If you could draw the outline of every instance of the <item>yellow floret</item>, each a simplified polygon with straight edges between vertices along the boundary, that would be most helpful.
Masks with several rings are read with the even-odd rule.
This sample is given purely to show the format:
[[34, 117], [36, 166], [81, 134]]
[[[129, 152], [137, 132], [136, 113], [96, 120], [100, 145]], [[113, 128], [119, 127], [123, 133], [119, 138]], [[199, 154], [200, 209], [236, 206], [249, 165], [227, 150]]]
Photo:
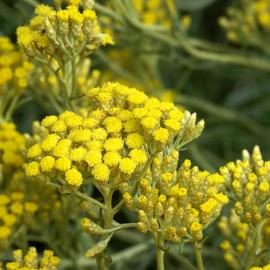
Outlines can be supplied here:
[[33, 213], [37, 211], [38, 207], [39, 206], [35, 203], [31, 202], [25, 202], [24, 204], [24, 208], [26, 212], [31, 213]]
[[56, 15], [58, 19], [59, 20], [64, 22], [68, 22], [70, 13], [68, 10], [60, 10], [58, 11], [57, 11]]
[[24, 207], [23, 209], [23, 204], [19, 202], [15, 202], [11, 204], [11, 212], [14, 214], [18, 215], [22, 215], [23, 213]]
[[51, 156], [45, 156], [45, 157], [41, 159], [40, 163], [40, 167], [43, 172], [47, 172], [51, 171], [54, 167], [55, 163], [55, 158]]
[[212, 198], [211, 197], [208, 201], [200, 205], [200, 208], [203, 213], [207, 213], [208, 214], [212, 212], [216, 206], [217, 206], [218, 202], [216, 199]]
[[121, 159], [121, 157], [119, 153], [117, 152], [108, 152], [104, 155], [103, 159], [105, 164], [109, 166], [117, 166], [119, 162]]
[[108, 135], [105, 129], [101, 128], [96, 128], [98, 129], [94, 129], [92, 133], [92, 136], [93, 140], [99, 140], [104, 141], [106, 140]]
[[39, 167], [39, 163], [34, 161], [35, 162], [29, 162], [31, 163], [27, 164], [25, 171], [26, 175], [29, 176], [37, 176], [40, 172]]
[[177, 120], [173, 119], [169, 119], [165, 121], [164, 124], [166, 128], [173, 131], [173, 132], [177, 132], [180, 128], [180, 124]]
[[148, 110], [144, 108], [138, 107], [140, 108], [135, 108], [133, 111], [134, 117], [135, 115], [135, 118], [141, 119], [146, 116], [147, 116]]
[[126, 145], [130, 148], [138, 148], [142, 147], [142, 146], [144, 143], [144, 138], [138, 133], [131, 133], [133, 134], [129, 134], [126, 139]]
[[138, 132], [139, 128], [138, 126], [139, 124], [137, 120], [136, 119], [132, 119], [130, 120], [129, 120], [123, 125], [125, 132], [129, 133]]
[[96, 128], [98, 126], [99, 122], [100, 121], [95, 118], [90, 117], [85, 119], [84, 119], [81, 125], [83, 126], [81, 127], [87, 128], [91, 128], [89, 129]]
[[97, 150], [89, 150], [85, 155], [84, 160], [87, 162], [88, 166], [92, 167], [96, 165], [101, 163], [102, 161], [102, 156], [101, 151]]
[[11, 234], [11, 232], [10, 228], [9, 228], [5, 226], [0, 226], [0, 240], [4, 240], [8, 238]]
[[24, 199], [25, 195], [23, 192], [12, 192], [11, 195], [11, 199], [14, 201], [22, 201]]
[[93, 177], [98, 181], [108, 181], [109, 179], [110, 174], [110, 170], [107, 165], [106, 165], [102, 163], [100, 164], [95, 165], [92, 171]]
[[53, 155], [56, 157], [60, 157], [67, 156], [69, 152], [71, 144], [72, 144], [71, 140], [67, 139], [63, 139], [59, 141], [53, 149]]
[[121, 131], [122, 127], [122, 122], [115, 117], [107, 117], [104, 122], [104, 124], [108, 133], [116, 133]]
[[47, 116], [42, 120], [41, 125], [45, 127], [49, 127], [53, 124], [58, 120], [58, 117], [54, 115], [50, 115], [52, 116]]
[[191, 224], [190, 229], [192, 231], [201, 231], [202, 230], [202, 226], [199, 222], [195, 221]]
[[44, 16], [48, 14], [52, 9], [51, 7], [43, 4], [41, 4], [37, 6], [35, 10], [35, 14]]
[[67, 183], [73, 186], [79, 187], [82, 184], [83, 180], [82, 174], [75, 168], [71, 168], [73, 169], [69, 169], [65, 174], [65, 179]]
[[174, 110], [171, 110], [169, 113], [170, 120], [171, 119], [173, 119], [179, 122], [180, 121], [183, 119], [184, 115], [182, 111], [178, 109]]
[[51, 151], [53, 147], [57, 144], [57, 142], [61, 139], [60, 136], [59, 136], [55, 134], [50, 134], [42, 141], [41, 146], [44, 151]]
[[90, 141], [86, 143], [87, 148], [90, 150], [99, 150], [99, 151], [103, 150], [104, 146], [102, 141], [92, 140], [94, 141]]
[[66, 170], [70, 169], [71, 165], [71, 162], [69, 158], [65, 157], [61, 157], [57, 159], [55, 163], [55, 168], [61, 171], [68, 171]]
[[8, 214], [4, 216], [3, 215], [2, 219], [4, 223], [5, 226], [10, 227], [14, 226], [15, 225], [17, 221], [17, 217], [15, 215], [11, 214]]
[[0, 194], [0, 206], [6, 205], [10, 202], [10, 198], [6, 195], [4, 194]]
[[70, 116], [66, 118], [65, 117], [65, 122], [67, 126], [67, 127], [72, 128], [79, 127], [81, 124], [83, 120], [83, 118], [82, 117], [77, 115], [72, 115], [74, 116]]
[[171, 102], [164, 101], [160, 103], [160, 109], [165, 112], [167, 112], [174, 109], [175, 107], [173, 103]]
[[91, 136], [91, 131], [87, 129], [82, 129], [78, 130], [74, 130], [69, 134], [69, 138], [74, 142], [86, 142], [90, 140]]
[[128, 174], [132, 174], [134, 171], [136, 167], [136, 164], [132, 159], [128, 158], [124, 158], [120, 160], [119, 164], [119, 168], [121, 172]]
[[156, 118], [152, 117], [144, 117], [141, 121], [142, 126], [146, 129], [149, 129], [150, 130], [155, 128], [158, 122]]
[[54, 123], [53, 124], [51, 128], [51, 131], [58, 133], [65, 132], [67, 129], [67, 127], [64, 121], [63, 120], [59, 120]]
[[83, 160], [86, 153], [86, 149], [82, 147], [80, 147], [72, 149], [71, 153], [70, 154], [70, 158], [72, 161], [76, 161], [78, 162]]
[[130, 151], [129, 155], [132, 160], [136, 163], [145, 163], [147, 160], [147, 155], [145, 151], [141, 149], [134, 149]]
[[145, 93], [139, 91], [135, 91], [135, 92], [128, 96], [127, 100], [131, 103], [135, 105], [139, 105], [144, 104], [148, 97], [147, 96]]
[[124, 143], [122, 139], [120, 138], [109, 138], [104, 144], [104, 149], [105, 147], [106, 151], [118, 151], [122, 149], [124, 147]]
[[96, 19], [97, 17], [95, 11], [91, 10], [84, 10], [83, 13], [84, 19], [87, 20], [92, 21]]
[[155, 140], [155, 141], [159, 142], [164, 143], [168, 140], [169, 136], [169, 133], [167, 129], [161, 128], [159, 128], [153, 132], [153, 136]]

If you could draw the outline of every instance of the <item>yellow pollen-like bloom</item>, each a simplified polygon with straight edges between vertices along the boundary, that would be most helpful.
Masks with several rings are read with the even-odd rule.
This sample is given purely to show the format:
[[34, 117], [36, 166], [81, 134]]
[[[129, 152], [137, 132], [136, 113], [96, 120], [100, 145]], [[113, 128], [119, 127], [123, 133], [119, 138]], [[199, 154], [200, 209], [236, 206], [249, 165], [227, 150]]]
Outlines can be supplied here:
[[40, 173], [39, 164], [38, 162], [34, 161], [32, 162], [31, 162], [28, 164], [27, 165], [25, 171], [26, 175], [29, 176], [36, 176]]
[[128, 174], [132, 174], [134, 171], [136, 167], [136, 164], [132, 159], [128, 158], [124, 158], [120, 160], [119, 164], [119, 168], [121, 172]]
[[44, 151], [51, 151], [52, 149], [57, 143], [60, 139], [60, 136], [59, 136], [55, 134], [50, 134], [42, 141], [41, 146]]
[[196, 221], [195, 221], [191, 224], [190, 229], [192, 231], [198, 231], [202, 230], [202, 225]]
[[48, 127], [49, 127], [53, 124], [58, 120], [58, 117], [54, 115], [50, 115], [52, 116], [47, 116], [43, 119], [41, 123], [43, 125], [41, 126]]
[[95, 179], [95, 180], [99, 181], [106, 182], [109, 180], [110, 172], [110, 170], [107, 165], [106, 165], [102, 163], [95, 165], [92, 171], [92, 174]]
[[11, 235], [11, 231], [10, 228], [9, 228], [5, 226], [0, 226], [0, 239], [2, 240], [6, 239]]
[[97, 150], [91, 150], [87, 151], [87, 152], [84, 157], [84, 160], [87, 162], [88, 166], [92, 167], [98, 164], [102, 163], [102, 155], [101, 151]]
[[136, 163], [145, 163], [147, 160], [147, 155], [144, 150], [140, 149], [134, 149], [130, 151], [129, 155], [132, 160]]
[[142, 126], [147, 129], [154, 129], [158, 122], [156, 118], [152, 117], [144, 117], [141, 121]]
[[73, 130], [69, 135], [69, 139], [73, 141], [74, 142], [86, 142], [90, 140], [91, 136], [91, 131], [87, 129], [81, 129], [79, 130]]
[[10, 202], [10, 198], [6, 195], [4, 194], [0, 194], [0, 206], [6, 205]]
[[37, 211], [38, 207], [39, 206], [35, 203], [31, 202], [25, 202], [24, 204], [24, 208], [26, 212], [31, 213], [33, 213]]
[[164, 143], [168, 140], [169, 136], [169, 134], [168, 130], [163, 128], [160, 128], [158, 129], [153, 132], [153, 136], [155, 140], [159, 142]]
[[136, 133], [131, 133], [133, 134], [129, 134], [126, 139], [126, 145], [130, 148], [140, 148], [144, 143], [144, 139], [140, 134]]
[[119, 162], [121, 159], [121, 155], [117, 152], [108, 152], [104, 155], [103, 159], [105, 164], [109, 166], [117, 166]]
[[67, 170], [65, 174], [65, 179], [67, 183], [73, 186], [79, 187], [82, 184], [83, 180], [82, 174], [75, 168], [73, 168], [68, 170]]
[[99, 140], [104, 141], [106, 140], [108, 135], [105, 129], [101, 128], [96, 128], [98, 129], [94, 129], [92, 133], [92, 136], [93, 140]]
[[61, 157], [56, 160], [55, 164], [55, 168], [61, 171], [66, 171], [70, 169], [71, 167], [71, 163], [70, 159], [64, 156], [65, 157]]
[[42, 149], [40, 145], [38, 144], [33, 145], [31, 148], [30, 147], [27, 153], [27, 156], [30, 158], [34, 158], [41, 155], [43, 150]]
[[83, 160], [87, 150], [86, 149], [82, 147], [80, 147], [72, 149], [71, 153], [70, 154], [70, 159], [73, 161], [81, 161]]
[[45, 156], [40, 162], [40, 167], [43, 172], [47, 172], [51, 171], [54, 167], [55, 163], [55, 158], [51, 156]]
[[124, 146], [124, 143], [122, 139], [120, 138], [109, 138], [104, 144], [104, 149], [105, 147], [106, 151], [117, 151], [121, 150]]
[[53, 149], [53, 155], [56, 157], [63, 157], [68, 155], [70, 148], [71, 144], [72, 144], [71, 140], [67, 139], [63, 139], [59, 141]]

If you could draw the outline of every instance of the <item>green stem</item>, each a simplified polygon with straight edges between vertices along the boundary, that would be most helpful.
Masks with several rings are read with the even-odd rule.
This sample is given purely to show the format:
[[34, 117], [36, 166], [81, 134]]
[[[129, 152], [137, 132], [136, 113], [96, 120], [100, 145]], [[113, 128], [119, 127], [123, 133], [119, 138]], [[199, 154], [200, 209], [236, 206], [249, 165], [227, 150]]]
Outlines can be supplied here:
[[194, 249], [195, 253], [195, 257], [197, 264], [198, 270], [204, 270], [204, 268], [202, 256], [201, 252], [202, 250], [202, 245], [196, 241], [193, 244]]
[[166, 269], [164, 267], [164, 240], [163, 236], [161, 232], [156, 232], [158, 233], [153, 233], [155, 242], [156, 252], [157, 270], [162, 270]]
[[[114, 190], [111, 189], [106, 187], [103, 188], [102, 186], [98, 188], [101, 192], [104, 198], [104, 202], [105, 208], [103, 212], [103, 222], [102, 227], [105, 229], [110, 229], [113, 220], [114, 214], [112, 206], [112, 197]], [[109, 268], [108, 267], [105, 260], [105, 253], [104, 251], [99, 254], [96, 255], [96, 259], [97, 265], [99, 270], [106, 270]], [[100, 236], [100, 240], [103, 240], [107, 238], [108, 236], [108, 234], [107, 234]]]
[[267, 219], [266, 219], [261, 222], [255, 227], [256, 229], [253, 233], [252, 241], [251, 246], [252, 247], [245, 261], [243, 270], [247, 270], [250, 269], [252, 267], [255, 260], [260, 249], [259, 245], [260, 245], [261, 238], [262, 234], [262, 230]]

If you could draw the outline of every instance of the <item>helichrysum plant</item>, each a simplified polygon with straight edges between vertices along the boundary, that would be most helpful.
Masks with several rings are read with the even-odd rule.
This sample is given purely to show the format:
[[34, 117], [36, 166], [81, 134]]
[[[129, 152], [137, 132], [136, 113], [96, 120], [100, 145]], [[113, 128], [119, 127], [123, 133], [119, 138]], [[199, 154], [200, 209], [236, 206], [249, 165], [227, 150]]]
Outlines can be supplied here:
[[[166, 43], [173, 52], [183, 48], [189, 53], [202, 57], [193, 46], [213, 50], [214, 57], [220, 57], [219, 50], [211, 44], [188, 40], [188, 31], [191, 21], [188, 12], [178, 12], [177, 1], [132, 1], [124, 0], [102, 5], [91, 0], [55, 0], [53, 6], [37, 3], [34, 16], [27, 25], [17, 27], [17, 39], [20, 50], [6, 37], [0, 37], [0, 265], [0, 270], [26, 270], [87, 269], [95, 264], [101, 270], [109, 269], [121, 256], [110, 256], [113, 237], [127, 229], [132, 229], [142, 236], [149, 235], [155, 248], [156, 265], [158, 270], [166, 269], [165, 253], [175, 245], [179, 250], [176, 256], [192, 269], [204, 270], [203, 249], [216, 221], [225, 239], [220, 245], [225, 260], [232, 269], [250, 270], [269, 269], [270, 221], [269, 177], [270, 163], [263, 160], [258, 146], [250, 153], [244, 149], [242, 160], [228, 163], [217, 172], [201, 169], [186, 158], [181, 159], [187, 144], [200, 136], [204, 128], [204, 120], [197, 121], [197, 114], [168, 101], [149, 96], [164, 88], [159, 72], [159, 57], [155, 53], [145, 58], [141, 57], [148, 49], [163, 50]], [[267, 1], [239, 1], [239, 9], [228, 9], [228, 18], [222, 17], [219, 23], [226, 29], [229, 40], [240, 45], [258, 46], [268, 53], [266, 40], [261, 37], [268, 32]], [[15, 109], [31, 98], [50, 110], [39, 122], [34, 120], [32, 134], [20, 134], [12, 120]], [[100, 50], [102, 46], [132, 40], [126, 33], [131, 29], [135, 39], [139, 36], [138, 51], [132, 51], [128, 46], [118, 54]], [[108, 55], [114, 55], [108, 66], [112, 68], [113, 80], [109, 81], [90, 56], [95, 53], [102, 59], [109, 59]], [[221, 214], [225, 204], [227, 210], [233, 205], [230, 215]], [[102, 30], [94, 7], [103, 14], [101, 18]], [[191, 254], [187, 260], [182, 253], [187, 249]], [[159, 41], [154, 45], [152, 38]], [[28, 1], [35, 5], [37, 1]], [[121, 217], [121, 213], [129, 218]]]
[[[225, 182], [229, 192], [229, 196], [234, 203], [234, 210], [230, 219], [223, 217], [219, 223], [221, 230], [228, 239], [220, 245], [225, 251], [225, 258], [234, 269], [249, 269], [252, 265], [262, 263], [263, 261], [267, 262], [270, 259], [265, 251], [268, 249], [267, 235], [267, 231], [269, 216], [269, 195], [270, 185], [269, 181], [270, 165], [269, 161], [263, 161], [259, 147], [255, 146], [251, 154], [245, 149], [242, 154], [242, 159], [235, 162], [229, 162], [227, 165], [220, 168], [220, 172], [224, 176]], [[230, 243], [230, 239], [235, 239], [234, 243]]]

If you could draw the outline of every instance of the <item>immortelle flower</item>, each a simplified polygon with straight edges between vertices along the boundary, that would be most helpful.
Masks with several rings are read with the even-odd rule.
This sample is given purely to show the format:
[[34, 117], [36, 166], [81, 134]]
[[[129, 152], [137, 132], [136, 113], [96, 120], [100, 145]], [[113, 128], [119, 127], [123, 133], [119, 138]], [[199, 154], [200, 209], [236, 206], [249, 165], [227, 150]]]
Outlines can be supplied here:
[[68, 4], [66, 8], [55, 9], [52, 7], [42, 4], [37, 6], [35, 11], [36, 15], [27, 26], [20, 26], [17, 30], [18, 42], [20, 46], [22, 46], [28, 56], [34, 57], [41, 53], [53, 56], [66, 57], [67, 59], [69, 55], [85, 55], [97, 49], [102, 45], [114, 43], [110, 35], [102, 33], [100, 29], [95, 11], [86, 6], [85, 5], [81, 11], [79, 8], [80, 1], [68, 1]]
[[269, 206], [268, 201], [270, 193], [270, 161], [263, 161], [259, 147], [255, 146], [251, 155], [247, 150], [243, 150], [242, 155], [242, 160], [238, 160], [235, 162], [229, 162], [227, 165], [220, 168], [220, 172], [224, 177], [227, 188], [231, 191], [230, 195], [235, 202], [234, 209], [237, 215], [241, 218], [241, 222], [256, 224], [260, 223], [264, 219], [269, 216]]
[[137, 226], [138, 230], [144, 233], [148, 231], [155, 233], [159, 231], [163, 234], [164, 239], [176, 242], [181, 242], [183, 238], [190, 239], [197, 241], [201, 240], [203, 236], [203, 230], [207, 227], [218, 217], [223, 206], [228, 202], [228, 198], [222, 191], [224, 188], [223, 184], [224, 180], [222, 176], [218, 174], [211, 174], [206, 171], [199, 171], [198, 167], [191, 167], [191, 161], [185, 160], [178, 170], [178, 152], [174, 150], [171, 154], [155, 158], [151, 167], [144, 178], [140, 181], [138, 190], [134, 197], [130, 192], [125, 192], [123, 196], [127, 207], [131, 210], [138, 212], [138, 221]]
[[8, 262], [5, 264], [5, 268], [0, 268], [0, 270], [19, 270], [23, 269], [27, 270], [34, 269], [40, 269], [57, 270], [60, 260], [58, 257], [54, 256], [54, 252], [50, 250], [46, 250], [43, 252], [43, 256], [39, 257], [37, 251], [35, 247], [30, 247], [25, 255], [23, 257], [23, 251], [20, 249], [13, 251], [14, 262]]
[[179, 109], [169, 102], [161, 102], [155, 98], [151, 98], [136, 89], [110, 82], [102, 87], [92, 88], [87, 94], [93, 110], [82, 116], [70, 111], [66, 111], [57, 116], [47, 116], [41, 123], [42, 127], [47, 129], [47, 135], [39, 142], [32, 145], [28, 150], [28, 157], [30, 161], [26, 167], [26, 175], [41, 178], [47, 176], [52, 179], [62, 178], [69, 187], [78, 188], [83, 184], [85, 179], [89, 178], [101, 184], [105, 184], [109, 181], [112, 186], [117, 188], [128, 181], [139, 178], [151, 155], [164, 150], [168, 146], [175, 149], [180, 149], [183, 145], [199, 136], [203, 130], [204, 124], [203, 120], [196, 124], [196, 115]]

